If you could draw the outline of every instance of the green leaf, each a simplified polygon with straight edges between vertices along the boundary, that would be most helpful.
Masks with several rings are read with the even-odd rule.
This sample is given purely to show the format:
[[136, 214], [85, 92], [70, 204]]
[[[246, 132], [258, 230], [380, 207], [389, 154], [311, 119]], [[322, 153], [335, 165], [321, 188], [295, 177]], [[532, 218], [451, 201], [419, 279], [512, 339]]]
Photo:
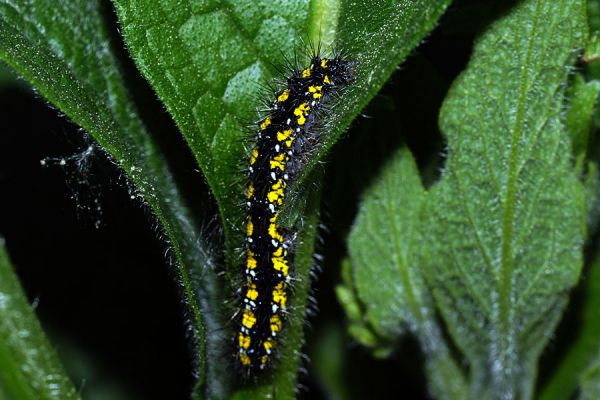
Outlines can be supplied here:
[[245, 138], [244, 127], [256, 118], [257, 96], [261, 84], [267, 83], [277, 74], [274, 65], [282, 65], [285, 57], [292, 57], [302, 39], [317, 42], [321, 36], [326, 48], [334, 45], [347, 51], [351, 58], [357, 60], [357, 79], [339, 105], [321, 123], [328, 128], [324, 133], [323, 144], [303, 173], [300, 183], [311, 173], [313, 167], [383, 84], [397, 65], [420, 41], [433, 26], [450, 0], [420, 0], [388, 2], [385, 6], [375, 0], [363, 2], [339, 1], [286, 2], [284, 7], [279, 2], [248, 0], [225, 2], [209, 1], [195, 2], [164, 0], [157, 2], [146, 0], [114, 0], [128, 46], [140, 70], [152, 85], [183, 133], [215, 195], [224, 222], [231, 275], [238, 273], [232, 250], [240, 245], [236, 235], [241, 217], [240, 203], [243, 190], [240, 186], [239, 168], [247, 157], [241, 142]]
[[569, 289], [577, 282], [581, 268], [584, 231], [583, 194], [572, 165], [568, 133], [561, 122], [565, 84], [575, 57], [574, 49], [582, 48], [585, 34], [585, 3], [581, 0], [525, 0], [489, 29], [477, 42], [469, 65], [450, 90], [441, 111], [440, 125], [448, 141], [448, 156], [441, 180], [432, 190], [427, 209], [432, 214], [429, 241], [432, 251], [426, 270], [426, 276], [451, 335], [470, 363], [473, 398], [530, 398], [536, 376], [537, 360], [563, 311]]
[[426, 286], [422, 272], [423, 233], [421, 224], [425, 193], [413, 158], [408, 150], [402, 149], [383, 167], [372, 187], [367, 190], [349, 238], [349, 251], [356, 291], [365, 306], [368, 321], [383, 338], [398, 340], [404, 331], [408, 330], [417, 336], [427, 359], [427, 370], [432, 391], [437, 397], [463, 399], [467, 392], [464, 376], [452, 358], [436, 320], [434, 303]]
[[0, 398], [25, 400], [76, 399], [80, 398], [43, 331], [11, 265], [4, 246], [4, 241], [0, 237]]
[[366, 315], [371, 325], [384, 337], [395, 338], [401, 335], [405, 329], [411, 325], [419, 325], [422, 319], [421, 306], [427, 303], [427, 292], [421, 272], [418, 267], [420, 233], [419, 229], [420, 215], [425, 196], [423, 188], [411, 154], [403, 148], [382, 170], [373, 186], [366, 190], [358, 215], [348, 239], [350, 259], [352, 267], [354, 284], [359, 295], [366, 307]]
[[[586, 70], [587, 78], [600, 79], [600, 64], [598, 60], [600, 56], [600, 2], [596, 0], [589, 0], [587, 3], [587, 8], [590, 36], [587, 43], [586, 42], [585, 51], [583, 57], [584, 61], [588, 63]], [[599, 125], [597, 121], [595, 125]]]
[[596, 0], [588, 0], [587, 3], [587, 11], [589, 26], [590, 31], [594, 34], [600, 30], [600, 3]]
[[584, 292], [581, 316], [578, 320], [582, 323], [576, 326], [576, 338], [566, 354], [560, 361], [559, 366], [550, 378], [539, 396], [539, 400], [555, 400], [569, 398], [576, 390], [586, 372], [593, 368], [600, 358], [600, 253], [596, 252], [587, 272], [584, 276], [583, 287]]
[[598, 61], [600, 58], [600, 32], [595, 32], [588, 41], [583, 57], [584, 61], [588, 63], [592, 63]]
[[583, 58], [586, 63], [596, 63], [600, 58], [600, 3], [596, 0], [589, 0], [587, 3], [587, 11], [589, 27], [591, 34], [586, 44]]
[[[116, 59], [112, 54], [98, 2], [85, 0], [68, 0], [57, 2], [49, 0], [28, 1], [17, 0], [0, 3], [0, 59], [31, 83], [42, 95], [88, 133], [109, 153], [136, 187], [131, 197], [138, 197], [149, 206], [160, 222], [175, 256], [185, 303], [189, 311], [190, 328], [194, 341], [200, 383], [205, 380], [204, 365], [205, 354], [204, 329], [215, 331], [223, 324], [218, 322], [221, 299], [215, 295], [217, 287], [211, 260], [182, 200], [167, 166], [148, 132], [141, 122], [126, 89]], [[211, 380], [216, 385], [221, 375], [213, 373]]]
[[586, 222], [588, 232], [595, 232], [600, 218], [600, 173], [597, 164], [594, 162], [589, 162], [587, 166], [587, 170], [583, 179], [585, 199]]
[[[319, 206], [310, 190], [314, 185], [320, 185], [320, 174], [315, 174], [314, 167], [359, 112], [376, 93], [396, 67], [433, 27], [450, 0], [413, 0], [408, 2], [394, 1], [384, 4], [375, 0], [365, 2], [343, 1], [304, 1], [280, 3], [264, 0], [208, 1], [194, 2], [170, 0], [114, 0], [119, 19], [128, 47], [139, 69], [164, 103], [184, 136], [214, 194], [220, 211], [225, 233], [227, 270], [229, 281], [237, 282], [240, 261], [236, 251], [242, 241], [239, 227], [243, 218], [243, 176], [239, 172], [247, 157], [243, 144], [245, 127], [256, 118], [257, 96], [261, 84], [269, 83], [277, 74], [276, 66], [282, 65], [286, 57], [292, 57], [302, 40], [316, 42], [321, 38], [325, 47], [335, 46], [348, 52], [350, 58], [357, 61], [355, 82], [321, 122], [324, 129], [321, 144], [297, 181], [298, 193], [288, 197], [294, 200], [287, 213], [300, 217], [291, 219], [292, 224], [303, 225], [299, 232], [308, 244], [314, 241], [316, 223], [307, 223], [316, 215]], [[296, 277], [300, 283], [294, 289], [294, 306], [290, 316], [291, 325], [287, 330], [284, 352], [298, 353], [302, 328], [304, 306], [313, 248], [306, 246], [295, 252]], [[287, 363], [288, 358], [284, 357], [276, 372], [255, 394], [259, 397], [267, 393], [291, 398], [296, 387], [288, 377], [295, 377], [299, 364]], [[268, 388], [268, 381], [276, 382], [272, 388]], [[252, 396], [250, 389], [244, 396]]]
[[576, 155], [585, 155], [588, 148], [590, 134], [592, 130], [592, 122], [594, 113], [596, 109], [595, 107], [600, 91], [600, 81], [595, 81], [585, 82], [583, 77], [579, 74], [575, 75], [571, 89], [570, 103], [565, 122], [566, 127], [571, 136], [573, 145], [573, 153]]

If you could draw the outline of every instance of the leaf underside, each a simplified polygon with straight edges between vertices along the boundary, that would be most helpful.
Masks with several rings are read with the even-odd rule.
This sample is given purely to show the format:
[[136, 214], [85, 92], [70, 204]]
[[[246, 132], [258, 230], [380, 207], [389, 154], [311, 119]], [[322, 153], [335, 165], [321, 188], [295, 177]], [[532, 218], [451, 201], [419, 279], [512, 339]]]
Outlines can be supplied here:
[[582, 47], [585, 30], [583, 1], [526, 0], [518, 4], [513, 11], [496, 23], [477, 41], [469, 66], [449, 92], [440, 114], [440, 125], [448, 141], [448, 156], [441, 180], [432, 189], [427, 208], [431, 216], [429, 245], [432, 251], [426, 266], [426, 277], [453, 338], [470, 363], [472, 391], [477, 398], [530, 398], [535, 380], [537, 360], [563, 311], [568, 290], [577, 282], [580, 273], [584, 233], [583, 194], [572, 165], [569, 137], [561, 121], [563, 94], [569, 68], [574, 62], [574, 50]]
[[349, 237], [349, 250], [355, 289], [366, 310], [366, 317], [369, 323], [377, 332], [378, 336], [397, 342], [405, 331], [409, 331], [418, 338], [425, 356], [429, 386], [436, 398], [461, 399], [466, 397], [468, 392], [463, 373], [453, 359], [436, 320], [434, 301], [425, 283], [422, 270], [423, 246], [425, 234], [422, 224], [426, 193], [422, 185], [413, 157], [407, 149], [400, 149], [383, 168], [374, 184], [368, 189]]

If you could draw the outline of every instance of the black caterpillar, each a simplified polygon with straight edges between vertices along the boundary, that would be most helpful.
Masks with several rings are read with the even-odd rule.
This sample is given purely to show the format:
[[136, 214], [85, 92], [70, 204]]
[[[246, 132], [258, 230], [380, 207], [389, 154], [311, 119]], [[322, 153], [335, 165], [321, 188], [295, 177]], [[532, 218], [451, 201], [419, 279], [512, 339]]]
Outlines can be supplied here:
[[310, 67], [302, 69], [293, 68], [286, 80], [286, 87], [276, 93], [267, 116], [258, 122], [258, 130], [249, 162], [249, 181], [247, 193], [247, 209], [245, 255], [242, 284], [240, 291], [241, 303], [235, 318], [239, 327], [235, 340], [237, 362], [247, 377], [255, 376], [272, 362], [283, 326], [289, 299], [289, 289], [293, 274], [292, 257], [295, 235], [278, 224], [279, 213], [298, 168], [298, 158], [305, 150], [305, 142], [316, 135], [317, 117], [328, 111], [323, 105], [327, 103], [333, 93], [338, 91], [353, 79], [352, 63], [335, 54], [332, 58], [322, 58], [318, 49], [312, 53]]

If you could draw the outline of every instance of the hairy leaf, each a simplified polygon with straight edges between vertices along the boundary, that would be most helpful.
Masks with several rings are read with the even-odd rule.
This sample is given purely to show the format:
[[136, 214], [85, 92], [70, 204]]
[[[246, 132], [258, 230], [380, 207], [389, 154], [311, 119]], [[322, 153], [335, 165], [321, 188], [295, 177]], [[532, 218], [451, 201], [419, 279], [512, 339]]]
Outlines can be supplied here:
[[230, 251], [238, 244], [234, 238], [235, 223], [240, 220], [241, 193], [239, 168], [244, 165], [245, 153], [242, 143], [245, 127], [255, 119], [260, 85], [267, 83], [277, 74], [276, 66], [282, 66], [285, 59], [293, 57], [295, 51], [303, 52], [301, 41], [318, 42], [320, 37], [326, 49], [333, 45], [348, 52], [348, 57], [357, 61], [357, 81], [344, 97], [344, 102], [325, 118], [324, 145], [304, 173], [308, 176], [312, 167], [382, 85], [396, 66], [433, 26], [449, 1], [414, 0], [407, 2], [392, 1], [385, 6], [380, 2], [322, 1], [275, 2], [269, 1], [218, 1], [195, 2], [164, 0], [153, 2], [146, 0], [114, 0], [127, 43], [140, 70], [153, 86], [185, 136], [214, 193], [221, 210]]
[[[141, 199], [147, 203], [160, 221], [177, 260], [185, 303], [189, 308], [191, 333], [196, 338], [195, 345], [200, 382], [204, 380], [204, 325], [214, 332], [220, 301], [214, 301], [215, 275], [211, 268], [211, 261], [182, 201], [165, 162], [136, 113], [132, 101], [127, 92], [116, 60], [112, 53], [97, 1], [77, 0], [54, 1], [42, 0], [33, 2], [17, 0], [0, 3], [0, 58], [27, 80], [58, 109], [83, 128], [110, 154], [134, 184]], [[193, 285], [192, 275], [198, 277], [198, 285]]]
[[574, 49], [582, 48], [585, 31], [584, 2], [580, 0], [526, 0], [490, 28], [478, 41], [467, 69], [450, 90], [441, 112], [440, 124], [448, 142], [448, 157], [442, 178], [432, 191], [428, 204], [432, 217], [429, 243], [433, 250], [426, 269], [426, 276], [452, 337], [469, 360], [474, 398], [531, 398], [537, 360], [562, 313], [569, 289], [577, 282], [581, 268], [584, 225], [582, 188], [571, 164], [569, 137], [560, 120], [568, 69], [574, 62]]
[[[235, 250], [241, 243], [239, 226], [242, 219], [242, 203], [244, 174], [239, 171], [245, 166], [246, 152], [243, 145], [246, 126], [255, 120], [260, 86], [270, 82], [286, 59], [293, 58], [295, 50], [303, 51], [301, 42], [321, 42], [327, 48], [334, 46], [347, 52], [349, 58], [357, 61], [355, 82], [322, 121], [322, 145], [305, 168], [297, 186], [308, 182], [297, 196], [290, 214], [315, 216], [319, 204], [309, 190], [319, 174], [313, 174], [313, 167], [382, 85], [397, 65], [433, 27], [449, 1], [418, 0], [382, 2], [373, 0], [364, 2], [344, 1], [252, 1], [248, 0], [199, 2], [167, 0], [114, 0], [125, 38], [136, 64], [164, 103], [186, 139], [215, 196], [225, 229], [227, 269], [231, 281], [235, 281], [239, 268]], [[304, 314], [304, 300], [313, 249], [303, 246], [296, 254], [295, 262], [299, 283], [294, 290], [295, 304], [290, 317], [292, 321], [302, 321]], [[287, 363], [285, 356], [273, 381], [280, 376], [294, 376], [299, 364]], [[267, 389], [286, 397], [292, 397], [296, 386], [286, 381], [285, 385]], [[287, 334], [285, 346], [289, 349], [293, 338], [301, 336], [302, 324], [293, 323]], [[314, 241], [316, 224], [304, 223], [301, 234], [309, 244]], [[316, 208], [309, 210], [307, 203]]]
[[586, 83], [583, 77], [579, 74], [574, 77], [574, 81], [571, 90], [570, 103], [565, 122], [566, 127], [571, 136], [573, 144], [573, 153], [576, 155], [585, 155], [588, 149], [589, 139], [592, 128], [592, 120], [598, 96], [600, 92], [600, 82], [594, 80]]
[[402, 149], [385, 165], [373, 185], [367, 190], [355, 223], [349, 237], [349, 250], [356, 290], [366, 309], [366, 317], [377, 333], [385, 338], [397, 340], [406, 328], [418, 337], [427, 358], [427, 369], [433, 391], [438, 397], [461, 399], [467, 394], [464, 376], [452, 358], [435, 319], [434, 303], [424, 281], [421, 262], [423, 249], [422, 210], [425, 200], [425, 193], [412, 156], [408, 150]]
[[419, 325], [418, 321], [422, 320], [420, 305], [427, 302], [427, 292], [421, 272], [418, 268], [420, 235], [419, 228], [420, 215], [425, 195], [416, 167], [409, 151], [403, 149], [383, 169], [373, 186], [367, 189], [358, 215], [349, 238], [349, 250], [355, 287], [366, 308], [366, 315], [371, 325], [375, 327], [379, 334], [386, 337], [398, 337], [406, 327]]
[[27, 299], [13, 270], [4, 246], [4, 241], [0, 237], [0, 399], [39, 400], [79, 399], [79, 396], [70, 380], [67, 376], [53, 348], [47, 339]]

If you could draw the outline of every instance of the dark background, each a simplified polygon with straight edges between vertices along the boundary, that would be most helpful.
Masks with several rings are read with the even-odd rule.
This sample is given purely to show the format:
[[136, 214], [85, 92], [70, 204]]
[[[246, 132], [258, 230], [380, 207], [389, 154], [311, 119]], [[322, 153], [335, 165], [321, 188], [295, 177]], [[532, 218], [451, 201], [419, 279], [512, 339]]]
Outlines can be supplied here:
[[[132, 200], [118, 169], [76, 127], [29, 90], [25, 83], [9, 79], [0, 84], [0, 121], [4, 122], [0, 142], [0, 229], [21, 281], [43, 324], [71, 376], [86, 399], [187, 399], [192, 385], [191, 356], [185, 339], [184, 324], [173, 267], [168, 265], [155, 220], [137, 200]], [[334, 287], [339, 281], [339, 265], [345, 254], [345, 238], [354, 218], [361, 193], [388, 155], [404, 143], [415, 153], [425, 183], [434, 182], [442, 163], [443, 140], [437, 128], [437, 114], [450, 84], [466, 65], [476, 35], [511, 5], [507, 2], [467, 0], [455, 2], [426, 41], [406, 60], [329, 156], [323, 211], [324, 228], [319, 252], [324, 256], [313, 292], [320, 310], [308, 320], [306, 354], [316, 362], [305, 364], [307, 371], [302, 373], [300, 396], [308, 398], [327, 398], [325, 387], [337, 378], [324, 378], [325, 365], [318, 356], [329, 353], [343, 367], [336, 373], [344, 388], [337, 388], [339, 396], [358, 399], [396, 397], [411, 399], [427, 398], [421, 356], [414, 340], [407, 338], [389, 360], [377, 360], [346, 336], [343, 313], [334, 296]], [[151, 130], [162, 132], [160, 140], [179, 179], [183, 181], [190, 204], [205, 204], [210, 200], [202, 178], [180, 134], [144, 80], [138, 76], [117, 35], [112, 45], [119, 51], [131, 89]], [[215, 225], [214, 207], [194, 210], [205, 225]], [[105, 8], [108, 25], [116, 23], [108, 1]], [[544, 358], [551, 367], [553, 354]]]

